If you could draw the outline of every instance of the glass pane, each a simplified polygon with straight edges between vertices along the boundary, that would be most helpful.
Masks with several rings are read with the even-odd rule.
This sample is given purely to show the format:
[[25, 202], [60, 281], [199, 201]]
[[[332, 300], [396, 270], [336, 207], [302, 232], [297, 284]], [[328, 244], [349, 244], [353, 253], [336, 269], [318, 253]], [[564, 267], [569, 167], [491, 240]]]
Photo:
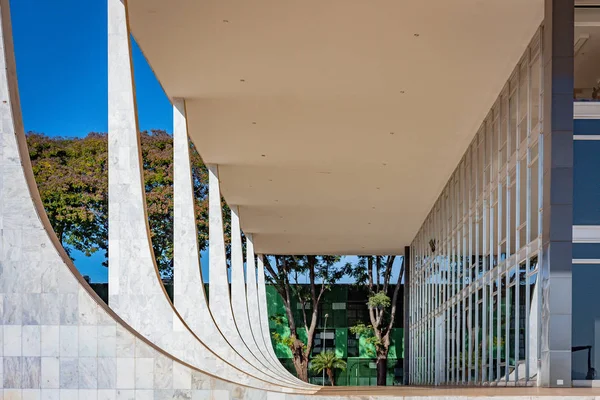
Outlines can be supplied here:
[[531, 110], [530, 117], [532, 130], [535, 129], [539, 121], [540, 94], [540, 87], [541, 67], [540, 60], [538, 55], [535, 59], [531, 66], [531, 78]]
[[512, 156], [516, 149], [516, 143], [517, 121], [517, 104], [516, 95], [511, 95], [509, 99], [509, 131], [510, 135], [509, 146], [509, 157], [513, 157]]
[[538, 168], [539, 160], [535, 160], [532, 164], [530, 169], [531, 177], [531, 195], [530, 199], [531, 203], [531, 211], [530, 232], [530, 236], [529, 241], [532, 241], [538, 237], [539, 204], [538, 199], [539, 189], [538, 187], [539, 183]]

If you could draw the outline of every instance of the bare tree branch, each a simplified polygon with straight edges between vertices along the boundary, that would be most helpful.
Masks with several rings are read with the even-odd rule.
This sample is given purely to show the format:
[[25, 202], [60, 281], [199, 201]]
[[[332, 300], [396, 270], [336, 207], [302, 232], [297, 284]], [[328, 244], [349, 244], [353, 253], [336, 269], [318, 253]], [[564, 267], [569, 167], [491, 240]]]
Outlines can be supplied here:
[[404, 273], [405, 265], [405, 261], [403, 257], [402, 265], [399, 273], [392, 300], [392, 304], [390, 322], [388, 326], [388, 333], [392, 329], [395, 321], [396, 311], [399, 291]]

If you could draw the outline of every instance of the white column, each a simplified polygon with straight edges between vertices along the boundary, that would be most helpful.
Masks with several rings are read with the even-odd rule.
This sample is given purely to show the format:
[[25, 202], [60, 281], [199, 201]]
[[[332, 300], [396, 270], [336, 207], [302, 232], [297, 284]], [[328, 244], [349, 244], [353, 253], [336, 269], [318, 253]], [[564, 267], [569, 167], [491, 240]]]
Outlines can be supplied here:
[[277, 359], [274, 363], [272, 358], [265, 355], [259, 348], [256, 342], [250, 323], [247, 300], [246, 286], [244, 276], [243, 255], [239, 214], [238, 206], [231, 206], [231, 299], [234, 318], [239, 332], [244, 342], [255, 358], [262, 365], [269, 370], [274, 372], [279, 378], [286, 382], [296, 385], [300, 384], [304, 386], [306, 383], [297, 379], [287, 371], [281, 371], [281, 364]]
[[264, 380], [278, 382], [278, 378], [274, 379], [264, 368], [258, 367], [258, 362], [253, 359], [245, 359], [237, 353], [218, 328], [209, 309], [202, 277], [196, 225], [192, 176], [191, 171], [185, 107], [185, 101], [181, 99], [173, 99], [173, 117], [174, 129], [173, 134], [174, 164], [174, 227], [173, 231], [174, 249], [174, 268], [173, 272], [174, 284], [174, 304], [181, 317], [189, 329], [219, 357], [238, 368], [240, 373], [252, 375]]
[[109, 158], [109, 297], [110, 305], [124, 321], [148, 340], [188, 365], [231, 382], [262, 389], [285, 391], [289, 390], [259, 379], [244, 372], [237, 366], [222, 359], [210, 348], [210, 344], [203, 343], [184, 323], [166, 294], [153, 255], [147, 218], [140, 143], [138, 132], [130, 50], [130, 35], [127, 22], [126, 7], [121, 0], [108, 0], [108, 79], [109, 121], [108, 146]]

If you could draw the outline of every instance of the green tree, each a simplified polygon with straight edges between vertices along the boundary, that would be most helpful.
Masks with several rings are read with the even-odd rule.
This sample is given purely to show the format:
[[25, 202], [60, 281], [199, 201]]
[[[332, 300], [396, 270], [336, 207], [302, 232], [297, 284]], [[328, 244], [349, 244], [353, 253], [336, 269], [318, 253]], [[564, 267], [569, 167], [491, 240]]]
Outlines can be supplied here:
[[[108, 239], [108, 197], [107, 134], [91, 133], [84, 138], [49, 137], [42, 134], [28, 133], [27, 138], [34, 173], [43, 203], [51, 223], [66, 251], [78, 250], [88, 256], [101, 250], [106, 258]], [[172, 136], [161, 130], [140, 133], [148, 217], [154, 254], [162, 276], [168, 278], [172, 276], [173, 231], [173, 157]], [[194, 191], [196, 201], [195, 208], [199, 246], [201, 250], [206, 248], [208, 241], [208, 210], [207, 206], [208, 182], [207, 170], [194, 146], [190, 143], [190, 152]], [[229, 225], [229, 214], [225, 211], [226, 230]]]
[[336, 356], [334, 352], [330, 351], [326, 351], [317, 355], [312, 359], [310, 363], [310, 370], [316, 373], [321, 373], [324, 369], [329, 378], [331, 386], [335, 386], [334, 377], [334, 370], [338, 369], [342, 370], [342, 371], [346, 369], [346, 362]]
[[368, 305], [370, 324], [360, 323], [350, 329], [352, 333], [366, 336], [366, 341], [374, 346], [375, 350], [377, 373], [377, 385], [385, 386], [387, 375], [387, 360], [391, 343], [390, 335], [396, 321], [397, 305], [401, 281], [404, 271], [404, 263], [403, 261], [391, 299], [389, 296], [390, 284], [395, 256], [360, 256], [357, 266], [351, 270], [358, 285], [367, 285], [369, 292]]
[[[276, 316], [276, 323], [288, 327], [290, 331], [289, 338], [274, 332], [273, 337], [275, 342], [286, 346], [291, 349], [293, 362], [298, 378], [308, 382], [308, 367], [319, 316], [318, 312], [324, 293], [343, 277], [350, 273], [351, 265], [347, 263], [341, 263], [341, 256], [281, 256], [265, 257], [265, 265], [267, 281], [273, 285], [283, 300], [285, 311], [285, 316]], [[301, 311], [300, 320], [296, 321], [293, 310], [297, 304]], [[299, 327], [304, 327], [306, 334], [306, 342], [299, 337]], [[303, 285], [300, 281], [304, 277], [308, 277], [308, 283]]]

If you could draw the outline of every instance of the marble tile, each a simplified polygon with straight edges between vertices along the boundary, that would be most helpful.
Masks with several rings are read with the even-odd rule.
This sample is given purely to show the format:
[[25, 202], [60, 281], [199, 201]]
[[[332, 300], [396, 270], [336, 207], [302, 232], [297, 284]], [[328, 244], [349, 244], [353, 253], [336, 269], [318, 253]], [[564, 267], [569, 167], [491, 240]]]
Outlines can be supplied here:
[[39, 325], [41, 322], [41, 294], [37, 293], [28, 293], [22, 295], [22, 321], [23, 325]]
[[97, 359], [94, 357], [78, 357], [79, 362], [78, 371], [79, 376], [78, 381], [78, 387], [81, 389], [96, 389], [98, 386], [98, 381], [97, 376], [98, 372]]
[[59, 329], [60, 355], [62, 357], [77, 357], [79, 348], [78, 343], [78, 326], [67, 326], [61, 325]]
[[214, 397], [212, 397], [212, 392], [209, 390], [192, 390], [192, 400], [210, 400]]
[[58, 357], [41, 357], [41, 382], [40, 386], [44, 389], [60, 389], [60, 365]]
[[98, 400], [116, 400], [116, 390], [112, 389], [98, 389]]
[[80, 288], [78, 295], [78, 312], [79, 314], [78, 319], [80, 325], [90, 325], [95, 326], [98, 320], [97, 315], [97, 304], [87, 292], [84, 288]]
[[229, 392], [225, 390], [213, 390], [212, 393], [213, 397], [210, 399], [217, 400], [228, 400], [231, 398]]
[[22, 357], [9, 357], [3, 356], [3, 388], [18, 389], [22, 387]]
[[153, 357], [157, 354], [155, 350], [138, 338], [135, 338], [135, 357], [140, 358], [149, 358]]
[[90, 326], [78, 326], [78, 343], [79, 347], [78, 352], [79, 357], [96, 357], [98, 352], [98, 341], [97, 337], [98, 333], [98, 328], [94, 325]]
[[126, 390], [120, 389], [116, 391], [116, 400], [135, 400], [135, 390]]
[[98, 357], [116, 357], [116, 326], [107, 325], [105, 326], [98, 326]]
[[18, 356], [22, 356], [22, 327], [19, 325], [5, 325], [2, 327], [3, 331], [3, 355], [11, 357]]
[[23, 389], [22, 392], [22, 399], [25, 400], [40, 400], [41, 398], [41, 390], [39, 389]]
[[41, 400], [60, 400], [60, 390], [58, 389], [42, 389], [41, 392]]
[[154, 388], [159, 389], [173, 389], [173, 360], [165, 356], [161, 355], [157, 355], [154, 359]]
[[136, 338], [126, 329], [119, 324], [116, 328], [116, 351], [119, 357], [125, 357], [123, 358], [131, 357], [135, 357]]
[[79, 389], [78, 393], [79, 399], [80, 400], [97, 400], [98, 396], [98, 391], [95, 389]]
[[195, 390], [200, 389], [211, 389], [211, 381], [210, 377], [196, 370], [192, 370], [191, 373], [192, 380], [192, 384], [191, 388]]
[[60, 354], [59, 326], [53, 326], [41, 325], [41, 356], [59, 356]]
[[154, 400], [154, 390], [144, 389], [136, 389], [135, 392], [135, 399], [138, 400]]
[[38, 325], [26, 325], [22, 327], [22, 356], [41, 356], [41, 327]]
[[60, 400], [79, 400], [79, 390], [77, 389], [60, 389]]
[[59, 293], [43, 293], [40, 295], [41, 299], [41, 313], [40, 317], [42, 325], [58, 325], [60, 322], [60, 310]]
[[59, 295], [60, 321], [61, 325], [77, 325], [79, 320], [78, 299], [78, 295], [74, 293], [62, 293]]
[[3, 399], [6, 400], [22, 400], [22, 389], [7, 389], [5, 388], [3, 392]]
[[175, 362], [173, 365], [173, 389], [191, 389], [191, 370], [187, 367], [181, 364]]
[[[78, 382], [79, 374], [78, 369], [79, 365], [78, 358], [70, 357], [60, 357], [59, 364], [60, 371], [59, 376], [59, 384], [61, 389], [78, 389]], [[62, 392], [61, 397], [62, 399]]]
[[135, 358], [135, 389], [152, 389], [154, 386], [154, 358]]
[[22, 323], [22, 297], [20, 293], [9, 293], [3, 295], [3, 302], [2, 323], [6, 325], [13, 325]]
[[174, 392], [176, 392], [172, 389], [167, 389], [169, 390], [154, 390], [154, 400], [170, 400], [174, 399]]
[[178, 400], [191, 400], [192, 398], [192, 391], [190, 390], [175, 389], [172, 398]]
[[135, 358], [116, 358], [116, 369], [117, 373], [116, 386], [119, 389], [135, 389]]
[[41, 373], [41, 357], [22, 357], [22, 388], [33, 389], [40, 389]]
[[117, 369], [116, 358], [112, 357], [97, 358], [98, 374], [98, 388], [103, 389], [112, 389], [116, 388], [117, 376]]

